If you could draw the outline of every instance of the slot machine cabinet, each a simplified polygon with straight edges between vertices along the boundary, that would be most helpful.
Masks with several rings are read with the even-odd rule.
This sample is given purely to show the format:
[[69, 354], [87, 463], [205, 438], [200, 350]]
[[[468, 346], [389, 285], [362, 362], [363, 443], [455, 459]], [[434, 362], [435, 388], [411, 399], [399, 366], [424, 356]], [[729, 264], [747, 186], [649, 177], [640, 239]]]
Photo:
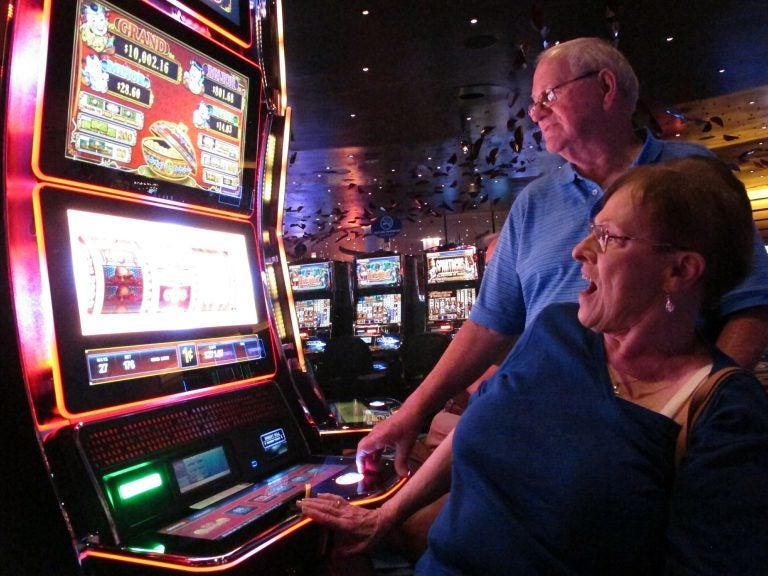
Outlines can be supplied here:
[[[2, 84], [5, 155], [2, 167], [3, 242], [2, 246], [3, 430], [10, 445], [3, 464], [4, 522], [13, 534], [4, 546], [2, 573], [116, 575], [211, 573], [230, 574], [311, 574], [325, 549], [325, 532], [295, 511], [295, 499], [319, 491], [337, 492], [360, 505], [375, 504], [400, 486], [393, 474], [377, 478], [349, 476], [355, 466], [346, 458], [313, 455], [310, 427], [290, 381], [264, 276], [267, 265], [280, 255], [265, 254], [262, 239], [275, 234], [264, 219], [263, 165], [275, 90], [265, 87], [260, 61], [264, 60], [249, 2], [233, 2], [242, 12], [219, 14], [214, 1], [53, 1], [16, 1], [4, 25]], [[259, 18], [276, 18], [277, 4], [256, 2]]]
[[[301, 411], [300, 417], [316, 429], [336, 425], [334, 416], [313, 375], [311, 364], [305, 359], [300, 327], [297, 321], [289, 276], [289, 271], [282, 237], [284, 200], [285, 174], [290, 127], [291, 109], [287, 107], [282, 115], [273, 114], [269, 118], [263, 167], [261, 171], [261, 203], [262, 239], [261, 246], [264, 257], [266, 282], [277, 335], [281, 344], [287, 367], [284, 378], [291, 381], [298, 395], [298, 401]], [[309, 437], [319, 440], [310, 445], [317, 451], [327, 451], [314, 433]], [[272, 68], [277, 70], [281, 67], [278, 61]]]
[[463, 323], [468, 318], [479, 288], [479, 276], [478, 254], [475, 246], [464, 246], [448, 249], [428, 251], [424, 253], [426, 276], [426, 321], [427, 331], [447, 334], [453, 337]]
[[311, 356], [322, 352], [329, 339], [338, 336], [350, 335], [351, 331], [352, 317], [350, 271], [349, 263], [345, 262], [317, 259], [306, 259], [289, 263], [289, 275], [303, 347], [306, 355]]
[[403, 258], [400, 254], [382, 252], [356, 257], [354, 262], [355, 272], [355, 305], [354, 334], [368, 343], [372, 350], [377, 351], [389, 350], [394, 351], [399, 345], [404, 322], [403, 311], [404, 273]]

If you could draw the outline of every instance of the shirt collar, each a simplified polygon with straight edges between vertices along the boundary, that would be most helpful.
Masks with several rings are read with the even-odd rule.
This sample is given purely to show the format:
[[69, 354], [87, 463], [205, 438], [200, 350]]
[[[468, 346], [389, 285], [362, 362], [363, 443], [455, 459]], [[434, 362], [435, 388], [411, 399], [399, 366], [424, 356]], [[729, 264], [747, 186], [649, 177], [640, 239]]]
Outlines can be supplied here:
[[[663, 151], [663, 145], [662, 141], [654, 137], [652, 133], [647, 129], [642, 129], [635, 132], [644, 141], [643, 146], [638, 156], [633, 162], [633, 166], [657, 162]], [[558, 176], [559, 183], [568, 184], [581, 180], [593, 183], [577, 173], [573, 165], [569, 162], [565, 162], [560, 168]]]

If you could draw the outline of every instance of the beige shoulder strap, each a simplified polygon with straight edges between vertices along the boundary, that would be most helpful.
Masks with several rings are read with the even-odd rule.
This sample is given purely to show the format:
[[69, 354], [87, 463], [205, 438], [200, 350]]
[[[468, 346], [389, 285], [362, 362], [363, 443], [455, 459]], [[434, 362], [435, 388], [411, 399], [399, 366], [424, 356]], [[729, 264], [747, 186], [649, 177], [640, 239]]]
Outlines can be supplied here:
[[745, 369], [738, 367], [726, 367], [712, 374], [699, 385], [693, 392], [691, 396], [686, 423], [681, 429], [677, 439], [676, 452], [676, 462], [679, 463], [685, 454], [688, 444], [690, 435], [699, 417], [706, 407], [710, 399], [722, 381], [736, 372], [745, 371]]
[[694, 392], [711, 371], [712, 367], [711, 362], [696, 371], [664, 406], [660, 411], [662, 414], [672, 419], [676, 416], [688, 401]]

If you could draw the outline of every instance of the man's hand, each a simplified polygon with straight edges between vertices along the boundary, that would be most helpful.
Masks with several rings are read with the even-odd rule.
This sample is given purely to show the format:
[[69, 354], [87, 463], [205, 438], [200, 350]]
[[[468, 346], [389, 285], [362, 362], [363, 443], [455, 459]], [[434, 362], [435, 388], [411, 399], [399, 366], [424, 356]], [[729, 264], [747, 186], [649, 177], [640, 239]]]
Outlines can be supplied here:
[[384, 450], [395, 448], [395, 469], [399, 475], [405, 476], [409, 473], [408, 464], [409, 455], [422, 426], [421, 416], [409, 414], [409, 410], [404, 405], [401, 409], [395, 412], [387, 419], [377, 424], [370, 433], [360, 441], [357, 448], [356, 460], [358, 472], [379, 471], [381, 456]]

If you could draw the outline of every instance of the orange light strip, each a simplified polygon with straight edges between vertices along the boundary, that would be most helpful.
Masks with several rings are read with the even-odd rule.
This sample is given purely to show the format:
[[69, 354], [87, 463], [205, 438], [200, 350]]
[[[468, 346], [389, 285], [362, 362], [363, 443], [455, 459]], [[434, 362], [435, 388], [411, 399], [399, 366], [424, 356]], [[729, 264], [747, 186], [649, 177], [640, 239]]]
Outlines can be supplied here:
[[320, 436], [326, 436], [341, 435], [357, 433], [368, 433], [372, 431], [373, 427], [360, 427], [350, 428], [338, 430], [339, 429], [320, 430]]
[[290, 320], [294, 337], [294, 344], [300, 369], [306, 372], [307, 366], [300, 335], [300, 331], [295, 306], [295, 302], [289, 278], [289, 271], [283, 233], [283, 225], [285, 202], [285, 193], [287, 181], [287, 175], [292, 109], [288, 106], [285, 110], [283, 130], [281, 141], [282, 147], [280, 151], [280, 173], [277, 184], [277, 197], [275, 231], [278, 249], [280, 269], [283, 276], [283, 283], [285, 287], [290, 315]]
[[[39, 180], [70, 187], [87, 187], [87, 191], [100, 191], [127, 198], [136, 197], [135, 193], [127, 192], [49, 175], [42, 171], [39, 164], [41, 140], [39, 135], [43, 134], [42, 127], [43, 104], [45, 84], [46, 66], [38, 66], [38, 83], [39, 88], [36, 95], [35, 112], [31, 159], [31, 165], [34, 176]], [[233, 216], [248, 219], [251, 214], [235, 214], [213, 208], [185, 204], [160, 198], [152, 198], [153, 202], [173, 207], [181, 207], [198, 211], [232, 218]], [[48, 29], [50, 25], [52, 0], [46, 0], [44, 4], [41, 19], [47, 26], [43, 36], [44, 44], [41, 48], [41, 54], [47, 54]], [[212, 39], [211, 40], [215, 43], [232, 54], [254, 66], [263, 74], [261, 67], [251, 59]], [[177, 5], [177, 0], [167, 0], [181, 9], [181, 5]], [[182, 8], [195, 16], [194, 12], [185, 7]], [[259, 99], [263, 88], [259, 85]], [[260, 108], [258, 122], [261, 123], [261, 111]], [[146, 0], [144, 0], [147, 4], [153, 5]]]
[[388, 499], [392, 496], [405, 484], [408, 479], [407, 477], [401, 477], [396, 484], [395, 484], [386, 492], [377, 496], [366, 499], [359, 500], [351, 503], [352, 505], [357, 506], [363, 506], [374, 503], [381, 502], [384, 500]]
[[[214, 566], [193, 566], [120, 554], [88, 549], [80, 554], [81, 562], [89, 557], [121, 562], [194, 573], [208, 573], [223, 572], [241, 564], [271, 545], [285, 538], [294, 532], [314, 521], [310, 518], [304, 517], [295, 524], [269, 539], [245, 554], [230, 562], [222, 563], [221, 557], [216, 558], [200, 559], [190, 558], [190, 561], [212, 561], [221, 562]], [[403, 486], [407, 479], [403, 477], [399, 479], [397, 483], [386, 492], [374, 497], [350, 503], [355, 506], [363, 506], [381, 501], [389, 498]]]
[[276, 0], [275, 5], [277, 25], [277, 36], [280, 83], [280, 108], [279, 112], [284, 113], [287, 117], [289, 114], [287, 107], [287, 94], [286, 71], [284, 37], [284, 30], [282, 10], [282, 4], [281, 0]]
[[[178, 0], [166, 0], [171, 4], [183, 12], [224, 36], [236, 44], [244, 48], [248, 48], [253, 44], [252, 40], [247, 42], [218, 25], [218, 24], [195, 11]], [[249, 6], [250, 2], [247, 1], [243, 3], [250, 16], [250, 10]]]
[[[308, 518], [303, 518], [294, 525], [274, 536], [258, 546], [230, 562], [222, 563], [212, 566], [192, 566], [157, 560], [94, 550], [86, 550], [80, 554], [80, 562], [89, 557], [113, 561], [174, 570], [183, 572], [200, 573], [211, 573], [222, 572], [236, 567], [271, 545], [285, 538], [294, 532], [313, 521]], [[191, 557], [189, 561], [214, 561], [221, 562], [221, 558], [196, 559]]]

